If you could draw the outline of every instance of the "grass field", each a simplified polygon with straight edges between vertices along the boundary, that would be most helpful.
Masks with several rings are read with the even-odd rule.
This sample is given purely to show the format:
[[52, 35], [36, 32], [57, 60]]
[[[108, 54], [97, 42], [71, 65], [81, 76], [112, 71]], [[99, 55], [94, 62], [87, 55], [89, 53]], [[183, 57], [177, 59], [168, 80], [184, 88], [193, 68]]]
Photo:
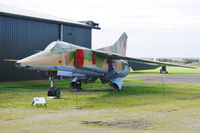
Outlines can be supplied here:
[[[168, 70], [169, 74], [200, 74], [200, 67], [197, 67], [197, 69], [184, 68], [176, 67], [167, 67], [167, 72]], [[131, 71], [132, 73], [141, 74], [139, 73], [143, 74], [147, 73], [148, 74], [159, 74], [160, 70], [160, 68], [156, 68], [158, 69], [148, 70], [136, 71], [132, 72], [134, 71]]]
[[[0, 133], [13, 133], [17, 132], [24, 133], [46, 132], [51, 133], [55, 132], [78, 133], [86, 133], [95, 132], [100, 133], [104, 132], [113, 133], [132, 133], [136, 132], [145, 133], [153, 132], [173, 133], [182, 132], [195, 133], [200, 131], [200, 126], [199, 122], [200, 118], [200, 84], [167, 83], [155, 82], [149, 82], [139, 79], [124, 79], [124, 90], [121, 92], [106, 91], [94, 92], [69, 92], [70, 87], [69, 86], [70, 80], [56, 81], [56, 87], [62, 88], [61, 99], [47, 99], [47, 107], [39, 106], [37, 107], [31, 106], [31, 104], [33, 97], [45, 97], [47, 93], [47, 89], [49, 86], [49, 81], [22, 82], [12, 83], [0, 83], [0, 110]], [[99, 80], [92, 84], [83, 85], [83, 88], [90, 89], [103, 89], [110, 88], [110, 86], [101, 84]], [[175, 69], [169, 68], [168, 71], [173, 74], [193, 74], [200, 73], [199, 69], [195, 72], [192, 70]], [[130, 74], [136, 76], [157, 74], [157, 70], [149, 72], [145, 71], [136, 72]], [[79, 107], [84, 108], [78, 110], [74, 107]]]

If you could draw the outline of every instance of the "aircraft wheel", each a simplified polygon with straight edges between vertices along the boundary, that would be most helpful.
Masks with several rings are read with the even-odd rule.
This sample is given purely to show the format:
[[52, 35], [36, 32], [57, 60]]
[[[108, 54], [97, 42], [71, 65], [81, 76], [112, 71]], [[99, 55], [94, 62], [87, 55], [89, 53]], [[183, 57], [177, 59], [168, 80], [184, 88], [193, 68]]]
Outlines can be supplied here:
[[73, 89], [79, 90], [83, 89], [81, 87], [81, 81], [79, 80], [75, 80], [77, 81], [72, 81], [70, 85]]
[[54, 88], [50, 88], [48, 91], [47, 96], [56, 96], [56, 90]]
[[76, 85], [75, 89], [81, 90], [82, 89], [81, 86], [81, 81], [79, 80], [76, 81]]
[[121, 91], [117, 85], [115, 84], [113, 84], [114, 90], [113, 91], [117, 92]]

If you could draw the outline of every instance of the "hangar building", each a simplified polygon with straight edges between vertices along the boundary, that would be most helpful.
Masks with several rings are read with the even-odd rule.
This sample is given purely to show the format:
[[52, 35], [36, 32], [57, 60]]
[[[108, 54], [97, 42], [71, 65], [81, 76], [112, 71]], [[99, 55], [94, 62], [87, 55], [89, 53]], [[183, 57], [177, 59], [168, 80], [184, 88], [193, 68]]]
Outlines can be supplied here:
[[60, 40], [67, 42], [73, 43], [80, 46], [91, 48], [92, 29], [100, 29], [97, 24], [92, 21], [83, 21], [77, 22], [59, 18], [54, 16], [49, 15], [45, 15], [40, 13], [29, 11], [0, 3], [0, 82], [9, 81], [19, 81], [26, 80], [43, 79], [46, 77], [45, 72], [38, 73], [34, 71], [25, 70], [16, 68], [14, 62], [6, 62], [2, 59], [21, 59], [28, 56], [33, 54], [40, 50], [43, 50], [47, 45], [53, 41]]

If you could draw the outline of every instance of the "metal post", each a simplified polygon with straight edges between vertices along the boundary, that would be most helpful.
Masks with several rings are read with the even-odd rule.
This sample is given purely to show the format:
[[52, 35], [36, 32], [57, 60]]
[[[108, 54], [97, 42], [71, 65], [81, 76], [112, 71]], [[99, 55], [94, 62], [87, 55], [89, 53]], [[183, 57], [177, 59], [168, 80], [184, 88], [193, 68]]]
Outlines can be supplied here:
[[54, 76], [52, 76], [50, 77], [51, 83], [51, 88], [54, 88], [55, 87], [54, 82]]
[[63, 24], [60, 24], [60, 41], [63, 41]]

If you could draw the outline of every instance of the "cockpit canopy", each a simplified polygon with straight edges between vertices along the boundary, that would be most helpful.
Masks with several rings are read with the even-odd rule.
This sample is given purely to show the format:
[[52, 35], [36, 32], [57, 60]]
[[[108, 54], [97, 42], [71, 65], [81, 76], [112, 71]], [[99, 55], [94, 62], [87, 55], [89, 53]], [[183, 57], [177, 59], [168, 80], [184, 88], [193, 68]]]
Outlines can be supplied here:
[[72, 48], [69, 43], [58, 41], [54, 42], [53, 42], [48, 45], [44, 50], [45, 51], [55, 51], [63, 49], [68, 49]]

